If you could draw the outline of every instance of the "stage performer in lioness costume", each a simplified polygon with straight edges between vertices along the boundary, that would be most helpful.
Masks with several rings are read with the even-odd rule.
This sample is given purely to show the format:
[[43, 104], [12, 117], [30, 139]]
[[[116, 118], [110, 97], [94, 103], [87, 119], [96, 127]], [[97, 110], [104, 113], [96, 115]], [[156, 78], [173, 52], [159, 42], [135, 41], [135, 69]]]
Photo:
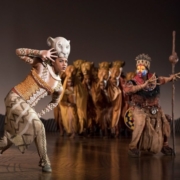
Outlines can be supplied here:
[[66, 69], [65, 73], [66, 77], [64, 81], [63, 86], [62, 98], [60, 102], [60, 108], [62, 116], [62, 123], [65, 130], [68, 135], [72, 138], [73, 138], [78, 134], [82, 134], [84, 133], [86, 129], [87, 119], [87, 99], [88, 95], [86, 90], [84, 86], [82, 84], [79, 78], [79, 76], [77, 76], [77, 70], [74, 65], [69, 65]]
[[132, 133], [132, 137], [131, 141], [129, 145], [129, 155], [135, 157], [139, 157], [141, 154], [141, 150], [150, 151], [148, 152], [157, 153], [161, 152], [166, 155], [172, 155], [173, 149], [169, 147], [168, 142], [168, 138], [170, 135], [170, 125], [163, 111], [160, 106], [159, 101], [160, 89], [160, 85], [167, 83], [179, 77], [175, 75], [170, 75], [170, 77], [159, 77], [155, 74], [150, 73], [150, 64], [151, 58], [145, 54], [141, 54], [136, 57], [136, 68], [137, 66], [136, 74], [132, 80], [128, 81], [127, 85], [124, 88], [124, 92], [131, 95], [131, 102], [130, 102], [132, 110], [132, 116], [134, 123], [134, 129]]
[[[4, 136], [0, 141], [0, 149], [2, 153], [7, 149], [13, 144], [18, 147], [23, 154], [27, 148], [34, 140], [37, 147], [37, 149], [40, 159], [39, 165], [42, 167], [43, 172], [52, 172], [50, 161], [47, 154], [46, 142], [46, 138], [44, 126], [40, 119], [40, 117], [51, 110], [56, 107], [59, 102], [61, 93], [63, 88], [62, 87], [61, 80], [59, 76], [60, 72], [66, 68], [67, 64], [67, 59], [70, 52], [70, 42], [62, 37], [53, 38], [49, 37], [47, 40], [48, 44], [52, 48], [49, 50], [37, 50], [22, 48], [16, 50], [16, 54], [24, 61], [32, 66], [31, 71], [24, 81], [13, 87], [7, 95], [5, 99], [6, 113], [5, 117]], [[52, 100], [41, 112], [37, 113], [34, 108], [38, 101], [48, 95], [52, 95]]]

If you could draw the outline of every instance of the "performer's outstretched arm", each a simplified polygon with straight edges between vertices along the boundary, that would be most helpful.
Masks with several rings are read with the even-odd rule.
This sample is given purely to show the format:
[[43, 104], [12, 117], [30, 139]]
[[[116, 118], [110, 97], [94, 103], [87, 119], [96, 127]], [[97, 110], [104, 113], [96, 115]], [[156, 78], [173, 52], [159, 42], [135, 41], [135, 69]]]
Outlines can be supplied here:
[[173, 80], [174, 77], [175, 79], [175, 75], [171, 75], [168, 77], [164, 77], [162, 76], [158, 77], [159, 83], [160, 85], [165, 84]]
[[39, 117], [43, 116], [44, 114], [54, 109], [59, 103], [60, 99], [60, 95], [61, 91], [55, 91], [52, 95], [52, 101], [39, 113], [38, 114]]
[[16, 49], [16, 55], [20, 57], [20, 59], [21, 59], [27, 63], [32, 64], [34, 64], [36, 60], [35, 57], [37, 57], [41, 58], [41, 51], [39, 50], [30, 49], [26, 48], [18, 48], [20, 49]]
[[147, 80], [144, 84], [140, 85], [132, 85], [134, 84], [130, 81], [125, 85], [123, 87], [123, 92], [127, 94], [132, 93], [134, 93], [146, 87], [146, 86], [148, 82]]
[[20, 59], [21, 59], [27, 63], [31, 64], [32, 65], [33, 65], [41, 60], [44, 61], [49, 60], [53, 62], [55, 60], [52, 58], [57, 58], [56, 52], [57, 53], [53, 48], [48, 50], [39, 50], [24, 48], [18, 48], [20, 49], [16, 49], [16, 55], [20, 57]]

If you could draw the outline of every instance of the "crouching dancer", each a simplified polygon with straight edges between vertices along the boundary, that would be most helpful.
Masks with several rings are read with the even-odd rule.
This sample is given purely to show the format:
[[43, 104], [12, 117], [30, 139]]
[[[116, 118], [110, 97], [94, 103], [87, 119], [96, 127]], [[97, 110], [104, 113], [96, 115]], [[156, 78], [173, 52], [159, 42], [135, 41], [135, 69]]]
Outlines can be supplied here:
[[169, 147], [168, 142], [168, 138], [170, 135], [170, 126], [168, 121], [164, 113], [159, 104], [160, 85], [164, 84], [170, 81], [174, 78], [180, 78], [176, 75], [172, 75], [169, 77], [156, 77], [158, 76], [149, 72], [151, 58], [147, 55], [141, 54], [136, 57], [136, 75], [126, 84], [124, 88], [124, 92], [132, 98], [130, 103], [131, 107], [131, 112], [133, 121], [134, 125], [134, 129], [132, 133], [132, 137], [131, 141], [129, 145], [129, 155], [135, 157], [139, 157], [142, 150], [148, 151], [154, 153], [162, 152], [166, 155], [172, 155], [173, 149]]
[[[51, 50], [34, 50], [30, 49], [22, 48], [16, 50], [16, 54], [23, 60], [31, 65], [32, 67], [31, 71], [24, 81], [13, 87], [7, 95], [5, 99], [6, 112], [5, 117], [4, 136], [0, 140], [0, 146], [1, 154], [6, 150], [13, 144], [18, 147], [18, 148], [23, 154], [27, 148], [34, 140], [37, 147], [37, 149], [40, 159], [39, 165], [42, 167], [42, 172], [50, 172], [52, 171], [50, 162], [47, 153], [46, 142], [46, 138], [44, 126], [40, 119], [40, 117], [51, 110], [56, 107], [59, 102], [62, 89], [61, 79], [60, 79], [59, 75], [61, 71], [65, 70], [67, 63], [67, 59], [70, 52], [70, 43], [65, 38], [61, 37], [53, 38], [49, 37], [47, 41], [49, 46], [51, 46]], [[39, 100], [43, 98], [48, 95], [52, 95], [52, 100], [41, 112], [37, 113], [34, 109]]]

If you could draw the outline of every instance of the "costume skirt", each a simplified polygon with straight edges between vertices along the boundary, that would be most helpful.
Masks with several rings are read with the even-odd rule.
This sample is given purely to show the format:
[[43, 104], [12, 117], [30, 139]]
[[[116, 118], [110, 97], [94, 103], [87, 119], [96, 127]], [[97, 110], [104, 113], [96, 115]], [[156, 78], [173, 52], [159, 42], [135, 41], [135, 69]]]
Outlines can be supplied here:
[[44, 126], [42, 122], [33, 108], [23, 99], [16, 93], [14, 91], [10, 91], [4, 100], [5, 102], [6, 109], [4, 133], [5, 137], [9, 139], [14, 145], [18, 147], [21, 152], [24, 153], [27, 148], [33, 141], [39, 132], [44, 131]]

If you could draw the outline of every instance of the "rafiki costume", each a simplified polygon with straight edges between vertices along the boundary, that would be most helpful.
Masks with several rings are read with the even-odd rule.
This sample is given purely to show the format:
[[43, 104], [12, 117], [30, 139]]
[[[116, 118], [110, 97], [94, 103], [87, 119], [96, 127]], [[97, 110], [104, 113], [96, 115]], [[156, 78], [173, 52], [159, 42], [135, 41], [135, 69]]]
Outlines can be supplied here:
[[140, 156], [140, 151], [143, 150], [148, 151], [153, 153], [157, 153], [161, 151], [167, 155], [172, 155], [172, 149], [168, 146], [167, 142], [167, 138], [170, 134], [170, 126], [168, 121], [165, 115], [160, 106], [159, 101], [160, 89], [159, 85], [165, 84], [173, 79], [173, 76], [167, 77], [157, 77], [156, 75], [149, 72], [151, 58], [147, 55], [141, 54], [136, 57], [136, 62], [137, 62], [136, 66], [145, 66], [145, 72], [147, 71], [146, 75], [142, 77], [137, 74], [133, 79], [128, 82], [124, 89], [125, 93], [129, 95], [131, 100], [130, 104], [132, 112], [132, 117], [134, 121], [134, 129], [132, 133], [132, 137], [131, 141], [129, 145], [129, 155], [134, 156]]

